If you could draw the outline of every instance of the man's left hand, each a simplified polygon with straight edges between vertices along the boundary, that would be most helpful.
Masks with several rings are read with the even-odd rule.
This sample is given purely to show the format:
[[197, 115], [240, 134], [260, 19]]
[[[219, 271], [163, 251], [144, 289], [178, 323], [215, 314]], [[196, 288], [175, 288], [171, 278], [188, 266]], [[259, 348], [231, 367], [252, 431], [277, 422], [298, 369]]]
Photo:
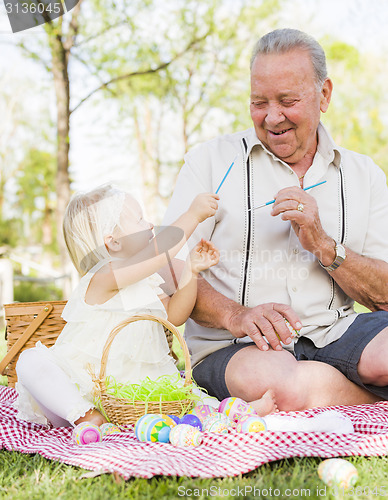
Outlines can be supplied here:
[[303, 248], [312, 253], [321, 260], [329, 261], [332, 255], [331, 263], [335, 258], [335, 241], [327, 235], [322, 226], [316, 201], [312, 196], [302, 189], [297, 187], [288, 187], [279, 191], [275, 197], [275, 202], [271, 214], [273, 216], [281, 215], [282, 220], [289, 220]]

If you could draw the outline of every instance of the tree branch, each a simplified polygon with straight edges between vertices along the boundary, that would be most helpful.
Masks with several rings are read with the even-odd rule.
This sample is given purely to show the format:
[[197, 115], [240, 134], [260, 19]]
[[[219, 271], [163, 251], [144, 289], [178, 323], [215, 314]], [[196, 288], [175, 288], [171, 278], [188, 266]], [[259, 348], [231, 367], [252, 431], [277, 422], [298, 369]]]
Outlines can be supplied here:
[[73, 8], [71, 20], [69, 26], [67, 35], [65, 40], [63, 44], [67, 53], [74, 46], [75, 42], [79, 29], [79, 18], [81, 6], [83, 0], [79, 0], [75, 7]]
[[114, 78], [104, 83], [92, 91], [82, 99], [79, 102], [71, 111], [70, 109], [70, 114], [74, 113], [79, 107], [93, 95], [97, 92], [107, 87], [112, 84], [122, 80], [131, 78], [135, 76], [138, 76], [156, 73], [157, 72], [167, 67], [178, 59], [183, 55], [189, 51], [192, 47], [203, 40], [210, 34], [209, 30], [204, 36], [198, 39], [191, 41], [188, 45], [184, 50], [177, 54], [169, 61], [161, 64], [153, 69], [149, 69], [141, 71], [137, 71], [122, 75]]

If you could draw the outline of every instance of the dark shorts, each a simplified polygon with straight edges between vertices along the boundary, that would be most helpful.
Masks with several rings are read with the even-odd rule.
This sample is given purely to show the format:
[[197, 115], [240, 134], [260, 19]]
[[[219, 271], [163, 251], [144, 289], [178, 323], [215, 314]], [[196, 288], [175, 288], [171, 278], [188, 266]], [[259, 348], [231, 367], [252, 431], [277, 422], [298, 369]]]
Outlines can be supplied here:
[[[341, 338], [322, 348], [317, 348], [309, 338], [301, 337], [295, 345], [295, 356], [297, 360], [313, 360], [325, 362], [335, 367], [353, 382], [380, 397], [388, 400], [388, 386], [381, 387], [363, 384], [357, 372], [357, 366], [364, 348], [375, 336], [388, 326], [388, 311], [377, 311], [376, 312], [360, 314], [344, 333]], [[197, 384], [207, 390], [209, 394], [220, 400], [230, 396], [225, 380], [225, 373], [227, 365], [233, 355], [243, 348], [254, 345], [254, 342], [233, 344], [209, 355], [193, 369], [193, 377]]]

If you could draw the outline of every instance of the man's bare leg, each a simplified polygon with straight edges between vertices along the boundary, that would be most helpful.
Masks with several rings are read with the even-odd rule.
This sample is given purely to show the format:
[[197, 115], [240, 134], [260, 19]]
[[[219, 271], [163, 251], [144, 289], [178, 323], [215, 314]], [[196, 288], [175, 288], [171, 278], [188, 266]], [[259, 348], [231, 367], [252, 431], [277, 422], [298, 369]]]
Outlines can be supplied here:
[[381, 331], [378, 335], [373, 338], [369, 344], [365, 348], [361, 356], [358, 366], [358, 372], [362, 381], [366, 384], [370, 384], [382, 387], [388, 385], [388, 365], [387, 361], [388, 357], [388, 327]]
[[287, 411], [302, 410], [319, 406], [349, 405], [373, 403], [381, 399], [350, 381], [340, 372], [328, 364], [314, 361], [297, 361], [289, 351], [260, 351], [256, 346], [249, 346], [237, 352], [228, 363], [225, 376], [228, 389], [232, 396], [236, 396], [248, 401], [259, 399], [270, 387], [274, 392], [278, 409]]

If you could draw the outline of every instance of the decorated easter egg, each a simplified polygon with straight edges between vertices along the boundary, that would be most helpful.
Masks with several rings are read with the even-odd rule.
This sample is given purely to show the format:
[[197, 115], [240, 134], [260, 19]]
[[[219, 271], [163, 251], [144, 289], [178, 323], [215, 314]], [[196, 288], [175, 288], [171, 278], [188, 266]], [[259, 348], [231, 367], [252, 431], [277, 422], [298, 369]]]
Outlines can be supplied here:
[[[173, 427], [179, 423], [179, 417], [177, 417], [170, 415], [164, 414], [160, 414], [160, 415], [165, 422], [171, 427]], [[176, 419], [178, 420], [175, 420]]]
[[109, 435], [117, 433], [120, 433], [121, 431], [119, 427], [112, 423], [111, 423], [108, 422], [101, 425], [100, 428], [103, 437], [104, 436]]
[[181, 423], [180, 422], [180, 418], [178, 416], [174, 415], [167, 415], [177, 424]]
[[233, 420], [237, 420], [244, 415], [251, 414], [257, 415], [257, 414], [253, 407], [243, 400], [239, 398], [235, 397], [229, 397], [223, 400], [222, 400], [217, 411], [226, 415]]
[[329, 486], [337, 485], [340, 488], [347, 489], [355, 485], [358, 479], [358, 473], [356, 468], [349, 462], [343, 459], [335, 458], [325, 460], [318, 465], [318, 474], [321, 480]]
[[100, 427], [94, 424], [87, 422], [82, 422], [76, 426], [73, 430], [72, 437], [73, 442], [78, 445], [84, 445], [101, 441], [102, 435]]
[[210, 414], [216, 411], [213, 406], [207, 405], [197, 405], [190, 411], [187, 413], [194, 415], [199, 418], [199, 419], [202, 423], [204, 419]]
[[180, 419], [180, 423], [190, 425], [196, 428], [200, 431], [202, 431], [202, 424], [200, 419], [196, 416], [192, 414], [187, 414]]
[[203, 431], [219, 433], [228, 433], [228, 428], [232, 426], [232, 422], [229, 417], [222, 413], [214, 412], [206, 417], [202, 423]]
[[170, 441], [172, 445], [177, 446], [184, 447], [188, 447], [192, 446], [194, 447], [199, 446], [202, 442], [203, 437], [200, 431], [194, 427], [190, 425], [186, 424], [179, 424], [171, 429], [170, 436]]
[[135, 425], [135, 434], [138, 440], [144, 442], [148, 441], [155, 442], [162, 442], [167, 443], [169, 440], [169, 436], [171, 428], [166, 422], [161, 415], [150, 414], [146, 414], [138, 419]]
[[248, 414], [241, 417], [237, 422], [236, 431], [244, 433], [262, 432], [268, 430], [265, 422], [262, 418], [257, 415], [252, 415]]

